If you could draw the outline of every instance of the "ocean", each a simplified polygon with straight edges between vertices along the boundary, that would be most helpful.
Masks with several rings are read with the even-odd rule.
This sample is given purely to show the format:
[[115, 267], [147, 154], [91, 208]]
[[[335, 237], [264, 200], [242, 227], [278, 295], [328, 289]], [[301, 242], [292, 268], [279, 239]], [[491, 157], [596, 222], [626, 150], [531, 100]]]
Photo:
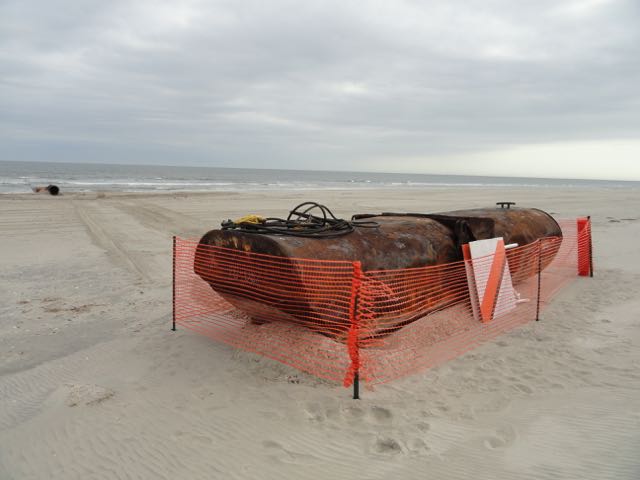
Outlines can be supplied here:
[[583, 187], [640, 188], [640, 182], [503, 177], [353, 172], [197, 167], [157, 166], [32, 162], [12, 162], [0, 161], [0, 193], [26, 193], [32, 191], [32, 187], [53, 184], [59, 186], [62, 193], [67, 192], [117, 191], [124, 192], [181, 191], [222, 191], [335, 189], [394, 188], [499, 187], [520, 187], [525, 186], [578, 188]]

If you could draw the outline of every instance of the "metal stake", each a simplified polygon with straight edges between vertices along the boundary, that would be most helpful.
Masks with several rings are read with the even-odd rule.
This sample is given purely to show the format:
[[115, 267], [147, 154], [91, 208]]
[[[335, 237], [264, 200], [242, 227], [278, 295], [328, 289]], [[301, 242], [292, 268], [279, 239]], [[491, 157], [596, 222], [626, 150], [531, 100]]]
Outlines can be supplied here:
[[173, 240], [172, 259], [173, 257], [172, 266], [172, 331], [176, 331], [176, 236], [173, 236]]
[[360, 399], [359, 394], [359, 373], [355, 372], [354, 376], [353, 385], [353, 399]]
[[591, 217], [587, 215], [588, 222], [587, 224], [589, 229], [588, 234], [589, 232], [589, 259], [590, 277], [594, 276], [593, 262], [592, 251], [592, 236], [591, 221]]
[[542, 241], [540, 238], [538, 241], [539, 248], [538, 249], [538, 271], [537, 294], [536, 316], [535, 321], [539, 321], [540, 304], [541, 290], [541, 261]]

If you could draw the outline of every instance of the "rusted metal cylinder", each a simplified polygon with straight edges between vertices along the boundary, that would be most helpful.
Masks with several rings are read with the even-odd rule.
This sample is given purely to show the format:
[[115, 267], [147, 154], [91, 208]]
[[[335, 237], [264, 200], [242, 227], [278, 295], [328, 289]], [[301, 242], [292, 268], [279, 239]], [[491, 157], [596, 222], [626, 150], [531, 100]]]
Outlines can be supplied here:
[[[434, 214], [428, 214], [410, 213], [406, 214], [390, 213], [382, 214], [393, 216], [399, 215], [420, 218], [424, 217], [434, 219], [443, 223], [451, 228], [458, 244], [461, 245], [469, 241], [500, 237], [504, 239], [505, 244], [516, 244], [520, 246], [525, 246], [543, 238], [562, 237], [562, 229], [552, 216], [543, 210], [531, 208], [484, 208], [453, 211]], [[545, 246], [542, 268], [546, 268], [553, 259], [559, 248], [559, 244], [550, 244]], [[368, 218], [370, 215], [356, 215], [355, 218]], [[458, 256], [455, 260], [463, 259], [459, 249]]]
[[[478, 240], [488, 238], [503, 237], [505, 244], [516, 244], [521, 247], [545, 238], [562, 237], [562, 230], [556, 220], [549, 214], [540, 209], [528, 208], [512, 208], [502, 208], [462, 210], [442, 214], [466, 219], [473, 235]], [[560, 242], [546, 242], [541, 245], [541, 269], [545, 269], [553, 260], [560, 247]], [[516, 263], [510, 265], [510, 272], [514, 283], [519, 283], [535, 273], [525, 265]], [[481, 229], [474, 233], [475, 223], [478, 219], [493, 220], [493, 232], [488, 232]]]
[[[309, 238], [249, 233], [236, 230], [212, 230], [203, 236], [196, 252], [194, 270], [202, 278], [217, 292], [237, 308], [245, 312], [257, 323], [277, 318], [303, 324], [322, 333], [339, 338], [349, 329], [349, 317], [335, 319], [335, 313], [327, 314], [330, 305], [316, 301], [317, 292], [307, 291], [303, 274], [295, 259], [360, 261], [364, 272], [375, 270], [390, 270], [438, 265], [454, 262], [462, 259], [461, 245], [470, 241], [502, 236], [506, 243], [528, 244], [545, 237], [563, 236], [554, 218], [541, 210], [516, 208], [510, 209], [491, 208], [465, 210], [432, 214], [407, 214], [391, 213], [353, 216], [378, 223], [377, 228], [358, 228], [346, 235], [330, 238]], [[246, 252], [282, 257], [287, 270], [287, 281], [296, 287], [287, 291], [273, 288], [274, 276], [259, 269], [235, 268], [220, 250], [212, 247], [222, 247], [231, 251]], [[387, 324], [381, 334], [387, 334], [429, 313], [429, 302], [422, 302], [426, 305], [421, 314], [399, 320], [396, 326]], [[255, 292], [268, 292], [264, 295], [255, 295]], [[546, 256], [548, 264], [552, 256]]]
[[[552, 216], [542, 210], [530, 208], [514, 208], [506, 209], [502, 208], [480, 209], [472, 209], [441, 213], [440, 215], [453, 217], [467, 220], [472, 232], [477, 239], [503, 237], [506, 244], [516, 243], [522, 246], [536, 241], [541, 238], [550, 237], [562, 237], [561, 228]], [[481, 229], [473, 230], [477, 228], [473, 222], [475, 220], [489, 220], [493, 222], [493, 231]]]
[[309, 238], [248, 233], [234, 230], [212, 230], [202, 237], [199, 244], [230, 248], [238, 250], [290, 258], [303, 258], [319, 260], [330, 260], [361, 261], [363, 270], [396, 269], [440, 264], [449, 262], [456, 258], [458, 254], [451, 229], [439, 222], [429, 218], [416, 218], [388, 216], [375, 217], [371, 219], [379, 224], [378, 228], [358, 228], [346, 235], [330, 238]]
[[[351, 233], [336, 238], [309, 238], [256, 234], [232, 230], [212, 230], [201, 238], [195, 257], [195, 272], [229, 303], [250, 316], [254, 323], [264, 323], [278, 318], [301, 324], [320, 333], [337, 338], [345, 338], [350, 324], [348, 308], [337, 298], [317, 291], [318, 285], [308, 280], [307, 263], [295, 259], [334, 260], [351, 262], [360, 259], [363, 270], [397, 269], [447, 263], [457, 256], [457, 248], [450, 229], [438, 221], [428, 218], [376, 217], [377, 228], [357, 228]], [[246, 262], [239, 266], [241, 256], [211, 247], [222, 247], [232, 251], [265, 254], [282, 258], [271, 269], [261, 261], [261, 257], [256, 258], [252, 268], [247, 268]], [[336, 283], [345, 282], [343, 289], [350, 288], [351, 280], [349, 271], [335, 278]], [[323, 264], [328, 271], [332, 264]], [[326, 285], [329, 290], [337, 285]], [[268, 292], [265, 296], [258, 292]]]

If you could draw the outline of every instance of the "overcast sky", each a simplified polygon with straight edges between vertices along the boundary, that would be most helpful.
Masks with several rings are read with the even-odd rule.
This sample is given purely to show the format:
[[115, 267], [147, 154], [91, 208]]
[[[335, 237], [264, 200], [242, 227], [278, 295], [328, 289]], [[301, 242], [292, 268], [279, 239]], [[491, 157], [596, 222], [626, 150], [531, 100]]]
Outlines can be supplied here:
[[640, 180], [640, 1], [593, 0], [339, 1], [92, 1], [0, 0], [0, 159], [248, 167], [629, 179]]

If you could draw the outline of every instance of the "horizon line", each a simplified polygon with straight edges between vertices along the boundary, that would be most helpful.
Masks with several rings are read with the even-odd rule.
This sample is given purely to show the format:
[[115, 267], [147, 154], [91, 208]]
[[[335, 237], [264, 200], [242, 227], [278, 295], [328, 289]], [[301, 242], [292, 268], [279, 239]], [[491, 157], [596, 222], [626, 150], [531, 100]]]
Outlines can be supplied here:
[[513, 179], [554, 180], [575, 180], [584, 181], [607, 182], [640, 183], [640, 179], [636, 180], [597, 178], [559, 177], [522, 176], [506, 175], [496, 175], [462, 174], [456, 173], [449, 174], [421, 172], [409, 172], [405, 171], [399, 172], [372, 170], [368, 171], [352, 170], [303, 169], [256, 167], [235, 167], [208, 165], [182, 165], [159, 163], [147, 163], [87, 162], [75, 161], [21, 160], [0, 160], [0, 162], [13, 163], [67, 164], [116, 166], [131, 167], [161, 167], [184, 168], [201, 168], [239, 170], [293, 171], [296, 172], [319, 172], [342, 173], [373, 174], [410, 175], [420, 175], [440, 177], [465, 177], [488, 178]]

